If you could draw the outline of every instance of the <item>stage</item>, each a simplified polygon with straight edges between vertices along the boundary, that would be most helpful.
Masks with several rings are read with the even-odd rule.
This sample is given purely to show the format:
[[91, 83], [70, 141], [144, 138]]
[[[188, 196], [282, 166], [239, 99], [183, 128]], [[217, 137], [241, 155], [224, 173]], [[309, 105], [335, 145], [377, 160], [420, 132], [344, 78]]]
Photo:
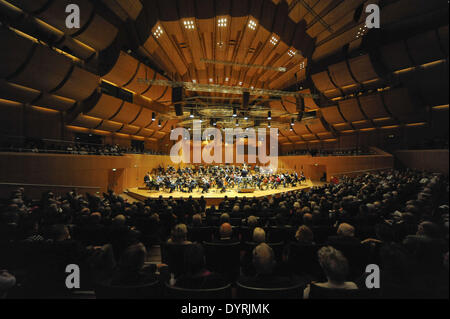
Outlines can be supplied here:
[[252, 193], [240, 193], [235, 190], [228, 190], [222, 193], [217, 189], [213, 189], [208, 192], [202, 194], [200, 189], [195, 189], [192, 193], [188, 193], [177, 191], [171, 193], [163, 191], [148, 190], [140, 187], [138, 188], [130, 188], [124, 193], [133, 198], [142, 201], [146, 200], [148, 198], [157, 198], [161, 196], [165, 198], [173, 197], [175, 199], [192, 197], [193, 198], [198, 199], [202, 196], [204, 196], [208, 206], [213, 205], [217, 205], [222, 201], [225, 196], [232, 198], [236, 197], [240, 198], [247, 197], [262, 197], [266, 196], [270, 198], [279, 194], [297, 190], [308, 189], [314, 186], [319, 186], [320, 183], [314, 183], [308, 180], [297, 187], [287, 187], [285, 188], [281, 186], [277, 189], [260, 190], [256, 190]]

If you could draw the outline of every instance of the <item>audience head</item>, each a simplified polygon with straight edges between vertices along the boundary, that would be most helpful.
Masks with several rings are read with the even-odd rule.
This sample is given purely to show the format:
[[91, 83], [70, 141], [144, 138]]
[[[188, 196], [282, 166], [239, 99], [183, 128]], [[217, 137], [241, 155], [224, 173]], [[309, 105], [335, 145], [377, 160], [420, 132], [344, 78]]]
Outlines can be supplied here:
[[226, 213], [222, 213], [224, 214], [221, 214], [220, 219], [220, 224], [226, 223], [230, 223], [230, 215]]
[[349, 270], [348, 261], [341, 252], [330, 246], [325, 246], [318, 251], [318, 255], [319, 263], [326, 275], [329, 280], [334, 282], [341, 283], [345, 281]]
[[259, 227], [255, 227], [253, 231], [253, 242], [260, 244], [261, 243], [265, 242], [265, 239], [266, 235], [264, 229]]
[[69, 230], [66, 225], [61, 224], [57, 224], [50, 227], [50, 237], [55, 241], [62, 241], [71, 239], [70, 232], [69, 234]]
[[192, 218], [192, 222], [194, 226], [197, 226], [195, 227], [201, 226], [202, 222], [202, 219], [200, 214], [194, 214]]
[[248, 227], [253, 228], [257, 226], [258, 225], [258, 221], [257, 217], [256, 217], [252, 215], [247, 218], [247, 223]]
[[219, 231], [221, 240], [222, 239], [230, 239], [232, 236], [232, 228], [230, 224], [228, 223], [224, 223], [220, 226]]
[[303, 225], [299, 227], [295, 235], [296, 240], [300, 242], [311, 243], [313, 242], [313, 234], [309, 227], [305, 226], [307, 225]]
[[174, 228], [172, 232], [172, 239], [174, 243], [183, 243], [187, 238], [187, 226], [184, 224], [177, 224]]
[[262, 243], [253, 249], [253, 264], [257, 273], [260, 274], [271, 274], [276, 263], [275, 262], [274, 253], [271, 247], [265, 243]]
[[136, 243], [127, 247], [121, 256], [119, 263], [119, 270], [127, 272], [135, 272], [141, 270], [144, 266], [146, 254], [147, 253], [145, 247], [142, 243]]
[[347, 223], [341, 223], [338, 228], [337, 232], [337, 236], [338, 235], [346, 237], [353, 237], [354, 235], [355, 230], [353, 226]]

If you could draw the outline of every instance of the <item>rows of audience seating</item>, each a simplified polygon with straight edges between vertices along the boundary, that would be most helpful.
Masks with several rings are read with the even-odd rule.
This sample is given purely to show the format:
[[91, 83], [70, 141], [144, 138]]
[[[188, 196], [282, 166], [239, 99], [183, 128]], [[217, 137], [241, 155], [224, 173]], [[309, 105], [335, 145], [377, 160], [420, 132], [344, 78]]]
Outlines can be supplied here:
[[344, 149], [326, 150], [316, 149], [300, 150], [296, 150], [288, 152], [283, 155], [307, 155], [315, 157], [336, 156], [354, 156], [371, 155], [376, 154], [372, 151], [368, 150], [364, 150], [355, 148], [356, 149]]
[[163, 155], [163, 153], [158, 151], [140, 149], [136, 147], [122, 147], [118, 145], [114, 145], [104, 144], [105, 145], [76, 142], [58, 141], [60, 142], [47, 142], [40, 140], [29, 140], [22, 142], [7, 142], [1, 143], [0, 151], [5, 152], [18, 152], [39, 153], [62, 154], [89, 155], [98, 155], [121, 156], [124, 154], [140, 154]]
[[[330, 298], [448, 298], [448, 176], [411, 170], [397, 171], [392, 170], [339, 179], [339, 183], [285, 193], [273, 198], [226, 198], [217, 206], [207, 206], [205, 199], [150, 199], [145, 202], [131, 202], [112, 192], [105, 193], [101, 196], [71, 192], [60, 195], [45, 191], [40, 199], [28, 198], [25, 189], [18, 189], [0, 204], [0, 295], [6, 298], [267, 298], [275, 299]], [[80, 288], [68, 289], [66, 285], [66, 267], [70, 264], [79, 265], [81, 275]], [[366, 271], [367, 265], [377, 265], [381, 271], [379, 278]]]

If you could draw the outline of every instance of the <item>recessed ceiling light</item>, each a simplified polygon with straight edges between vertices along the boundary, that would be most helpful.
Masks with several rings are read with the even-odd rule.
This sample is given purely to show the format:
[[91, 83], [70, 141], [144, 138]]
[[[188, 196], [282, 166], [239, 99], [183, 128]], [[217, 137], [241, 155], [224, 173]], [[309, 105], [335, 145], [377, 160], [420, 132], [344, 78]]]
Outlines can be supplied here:
[[182, 23], [184, 23], [184, 27], [187, 29], [193, 29], [195, 28], [194, 21], [192, 20], [186, 20]]
[[210, 77], [209, 82], [213, 82], [213, 78], [211, 78]]
[[273, 45], [276, 45], [277, 44], [279, 40], [276, 38], [278, 37], [272, 36], [271, 41], [270, 39], [270, 43]]
[[158, 39], [163, 33], [163, 31], [161, 27], [159, 25], [154, 32], [153, 34], [156, 39]]
[[226, 76], [225, 81], [228, 82], [229, 80], [228, 76], [227, 78]]
[[218, 27], [226, 27], [227, 25], [227, 18], [220, 18], [218, 21]]
[[197, 83], [196, 79], [193, 79], [192, 81], [194, 84]]
[[248, 26], [250, 29], [255, 30], [257, 25], [255, 21], [254, 20], [250, 20]]

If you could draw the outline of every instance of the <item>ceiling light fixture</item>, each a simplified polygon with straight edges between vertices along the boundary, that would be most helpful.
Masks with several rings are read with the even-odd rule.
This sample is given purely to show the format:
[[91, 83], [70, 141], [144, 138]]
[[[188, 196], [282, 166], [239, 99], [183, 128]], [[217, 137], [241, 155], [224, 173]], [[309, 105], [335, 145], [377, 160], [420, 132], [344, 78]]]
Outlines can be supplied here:
[[250, 20], [248, 24], [248, 26], [251, 30], [255, 30], [257, 25], [255, 21], [254, 20]]
[[161, 27], [159, 25], [154, 32], [153, 34], [156, 39], [158, 39], [163, 33], [163, 31]]

